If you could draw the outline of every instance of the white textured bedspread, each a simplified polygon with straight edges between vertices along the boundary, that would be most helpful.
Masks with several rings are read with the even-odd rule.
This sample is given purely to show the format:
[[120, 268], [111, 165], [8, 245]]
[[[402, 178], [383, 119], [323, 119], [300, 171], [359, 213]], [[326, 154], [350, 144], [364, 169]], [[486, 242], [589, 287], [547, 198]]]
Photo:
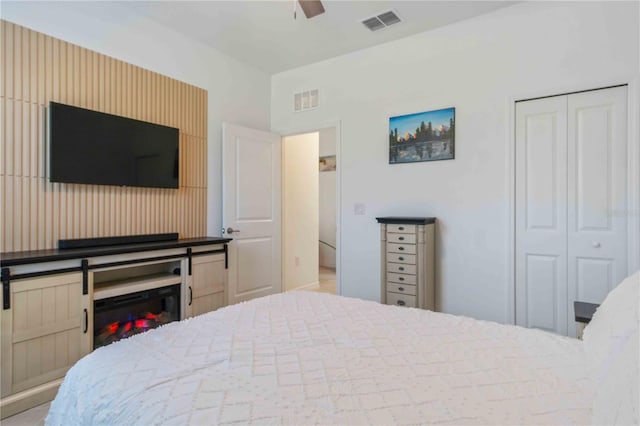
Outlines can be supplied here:
[[585, 372], [582, 342], [542, 332], [416, 309], [409, 309], [319, 293], [288, 292], [243, 303], [157, 329], [99, 349], [78, 362], [68, 373], [46, 419], [46, 425], [249, 424], [415, 424], [432, 423], [455, 424], [586, 424], [590, 422], [592, 385]]

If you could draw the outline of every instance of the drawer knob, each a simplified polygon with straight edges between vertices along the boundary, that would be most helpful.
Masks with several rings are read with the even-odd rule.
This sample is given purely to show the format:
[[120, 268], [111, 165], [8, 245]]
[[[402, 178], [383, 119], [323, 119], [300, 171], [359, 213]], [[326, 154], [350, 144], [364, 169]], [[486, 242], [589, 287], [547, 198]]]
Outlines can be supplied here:
[[398, 249], [402, 251], [404, 251], [404, 247], [399, 247]]
[[400, 291], [404, 291], [404, 288], [402, 287], [398, 287], [399, 292]]
[[398, 268], [400, 271], [404, 271], [404, 267], [400, 267]]
[[405, 259], [403, 257], [399, 257], [399, 260], [402, 261]]
[[399, 278], [400, 281], [404, 281], [404, 278], [403, 277], [399, 277]]
[[405, 302], [401, 300], [398, 300], [397, 303], [398, 305], [403, 306], [405, 305]]
[[402, 241], [404, 240], [404, 237], [399, 237], [399, 240]]
[[399, 230], [404, 230], [404, 227], [400, 226], [402, 227], [399, 227]]

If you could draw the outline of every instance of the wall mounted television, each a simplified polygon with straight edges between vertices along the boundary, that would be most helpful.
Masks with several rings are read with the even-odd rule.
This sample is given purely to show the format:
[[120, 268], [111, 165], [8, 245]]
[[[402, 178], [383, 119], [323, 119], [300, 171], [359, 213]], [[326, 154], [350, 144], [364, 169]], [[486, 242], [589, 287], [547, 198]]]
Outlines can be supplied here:
[[99, 112], [54, 102], [49, 103], [49, 178], [51, 182], [162, 188], [179, 188], [179, 129]]

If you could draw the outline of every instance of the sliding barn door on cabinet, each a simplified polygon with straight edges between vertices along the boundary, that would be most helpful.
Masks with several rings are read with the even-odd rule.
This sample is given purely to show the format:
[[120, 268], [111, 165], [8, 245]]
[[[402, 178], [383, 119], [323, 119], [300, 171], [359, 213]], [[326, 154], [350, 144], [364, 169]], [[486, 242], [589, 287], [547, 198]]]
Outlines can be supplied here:
[[608, 292], [627, 275], [627, 224], [625, 214], [627, 202], [627, 87], [619, 87], [520, 102], [516, 104], [516, 324], [575, 336], [576, 331], [573, 320], [573, 301], [578, 300], [600, 304]]

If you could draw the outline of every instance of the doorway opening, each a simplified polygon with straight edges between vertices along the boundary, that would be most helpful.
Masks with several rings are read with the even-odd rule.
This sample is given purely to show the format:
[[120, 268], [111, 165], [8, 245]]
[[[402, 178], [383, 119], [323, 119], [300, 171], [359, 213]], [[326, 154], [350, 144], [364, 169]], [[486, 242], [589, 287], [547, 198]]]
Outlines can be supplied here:
[[285, 291], [306, 290], [336, 294], [336, 275], [338, 242], [336, 218], [337, 214], [337, 149], [337, 127], [328, 127], [311, 132], [282, 137], [282, 199], [283, 287]]

